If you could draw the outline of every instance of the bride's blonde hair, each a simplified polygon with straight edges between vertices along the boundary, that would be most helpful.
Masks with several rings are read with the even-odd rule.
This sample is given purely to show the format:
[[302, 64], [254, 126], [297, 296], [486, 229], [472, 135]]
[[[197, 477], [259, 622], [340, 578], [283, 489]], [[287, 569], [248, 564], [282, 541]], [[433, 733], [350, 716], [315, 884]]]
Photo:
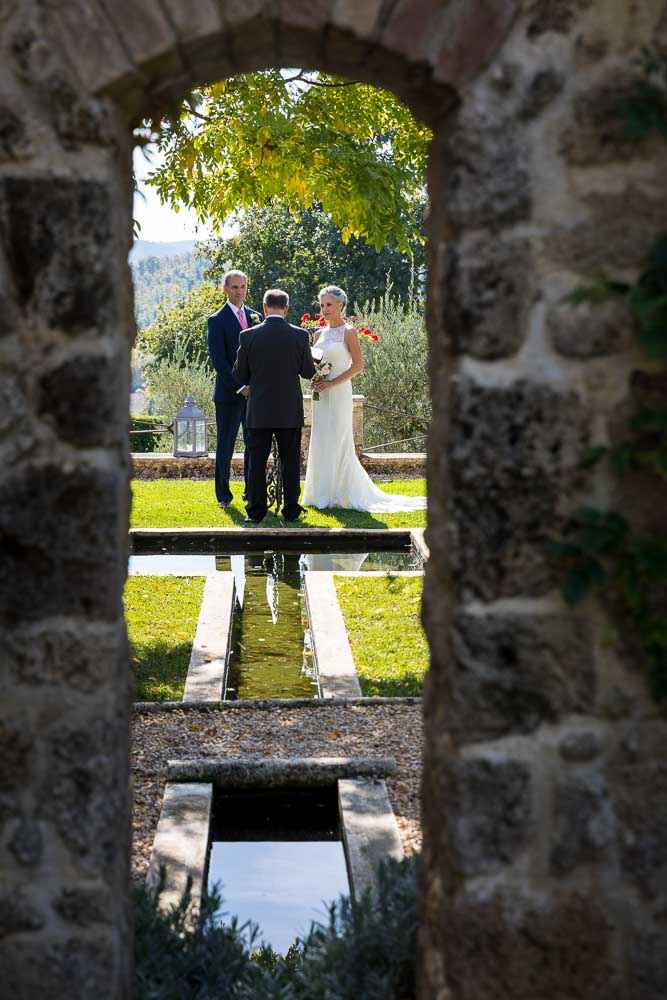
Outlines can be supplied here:
[[318, 295], [318, 301], [321, 301], [322, 297], [326, 295], [333, 297], [338, 302], [341, 304], [344, 309], [347, 304], [347, 293], [341, 288], [334, 285], [330, 285], [321, 289]]

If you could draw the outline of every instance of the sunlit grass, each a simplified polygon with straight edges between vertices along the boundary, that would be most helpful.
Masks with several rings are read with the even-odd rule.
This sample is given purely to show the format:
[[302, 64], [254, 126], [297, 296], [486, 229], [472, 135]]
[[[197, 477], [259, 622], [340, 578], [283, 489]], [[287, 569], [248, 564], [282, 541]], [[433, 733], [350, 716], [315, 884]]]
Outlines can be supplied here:
[[382, 577], [335, 577], [336, 590], [343, 614], [362, 691], [365, 696], [411, 696], [421, 694], [423, 677], [428, 667], [428, 647], [420, 622], [420, 611], [423, 577], [386, 576]]
[[[241, 497], [243, 486], [241, 482], [230, 483], [233, 495], [232, 505], [224, 510], [216, 504], [213, 480], [188, 480], [164, 479], [150, 481], [134, 480], [132, 484], [133, 499], [131, 525], [135, 528], [212, 527], [227, 527], [242, 526], [246, 511]], [[424, 527], [426, 522], [426, 511], [385, 515], [338, 509], [323, 512], [309, 507], [298, 522], [287, 523], [273, 513], [268, 514], [262, 523], [261, 528], [291, 527], [368, 528], [403, 527]], [[425, 496], [426, 484], [424, 479], [409, 479], [379, 483], [380, 488], [387, 493], [414, 496]]]
[[132, 646], [131, 663], [135, 686], [135, 699], [141, 701], [178, 700], [182, 698], [204, 587], [204, 578], [144, 576], [128, 578], [125, 588], [124, 603], [129, 636]]

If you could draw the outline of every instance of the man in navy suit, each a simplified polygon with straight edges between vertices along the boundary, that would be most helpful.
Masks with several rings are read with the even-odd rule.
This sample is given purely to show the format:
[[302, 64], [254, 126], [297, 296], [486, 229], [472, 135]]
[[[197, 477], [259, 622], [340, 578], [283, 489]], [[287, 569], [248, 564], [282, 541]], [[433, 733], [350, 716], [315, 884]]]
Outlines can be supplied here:
[[[208, 349], [212, 365], [216, 373], [214, 396], [217, 430], [215, 473], [215, 491], [219, 506], [225, 508], [230, 505], [232, 498], [229, 482], [231, 462], [239, 426], [243, 428], [244, 445], [246, 440], [245, 412], [248, 389], [233, 376], [232, 369], [236, 359], [241, 331], [259, 324], [262, 320], [260, 314], [244, 305], [247, 292], [247, 276], [238, 270], [231, 270], [224, 275], [224, 284], [227, 300], [222, 308], [208, 318]], [[247, 488], [247, 455], [244, 459], [244, 478], [246, 482], [245, 499]]]

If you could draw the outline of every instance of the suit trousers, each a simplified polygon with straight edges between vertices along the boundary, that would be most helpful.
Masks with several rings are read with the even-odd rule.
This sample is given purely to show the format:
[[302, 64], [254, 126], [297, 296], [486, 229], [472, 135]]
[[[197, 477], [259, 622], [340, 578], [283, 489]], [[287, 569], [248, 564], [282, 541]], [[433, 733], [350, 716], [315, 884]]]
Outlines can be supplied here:
[[[239, 427], [243, 428], [244, 444], [246, 440], [245, 418], [246, 408], [246, 399], [241, 395], [230, 395], [225, 402], [215, 402], [217, 431], [215, 471], [215, 490], [218, 503], [232, 500], [232, 495], [229, 483], [231, 463]], [[247, 490], [247, 453], [244, 458], [244, 475]]]
[[300, 483], [301, 439], [302, 427], [293, 428], [247, 428], [246, 433], [246, 453], [248, 457], [248, 469], [247, 488], [248, 494], [247, 513], [250, 518], [259, 521], [267, 514], [267, 494], [266, 471], [273, 435], [276, 437], [283, 481], [283, 515], [288, 518], [296, 518], [301, 510], [299, 503]]

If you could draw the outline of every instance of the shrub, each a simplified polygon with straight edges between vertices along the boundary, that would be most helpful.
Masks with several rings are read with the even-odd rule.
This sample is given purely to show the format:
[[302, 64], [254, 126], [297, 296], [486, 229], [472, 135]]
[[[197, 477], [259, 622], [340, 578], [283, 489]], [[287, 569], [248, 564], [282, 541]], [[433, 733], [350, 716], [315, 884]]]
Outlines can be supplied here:
[[418, 858], [412, 857], [398, 863], [389, 861], [380, 868], [377, 889], [367, 890], [357, 902], [345, 896], [331, 905], [328, 925], [314, 924], [303, 945], [295, 944], [283, 958], [264, 946], [253, 951], [257, 930], [233, 921], [221, 927], [216, 916], [222, 900], [216, 890], [206, 897], [193, 927], [187, 922], [191, 914], [187, 893], [179, 906], [164, 914], [157, 907], [159, 896], [142, 886], [135, 891], [135, 1000], [176, 1000], [186, 996], [202, 1000], [356, 1000], [410, 1000], [415, 996]]
[[[364, 393], [367, 405], [364, 410], [364, 444], [369, 446], [391, 441], [404, 441], [390, 446], [389, 451], [425, 451], [425, 435], [431, 416], [428, 371], [428, 345], [422, 305], [413, 296], [407, 305], [392, 295], [392, 290], [390, 285], [382, 298], [355, 307], [358, 324], [368, 326], [380, 338], [375, 343], [363, 338], [364, 372], [353, 381], [354, 393]], [[419, 439], [411, 441], [402, 440], [415, 437]], [[376, 411], [373, 406], [382, 407]]]
[[130, 447], [132, 452], [145, 453], [160, 451], [164, 434], [158, 431], [147, 432], [155, 426], [165, 426], [172, 421], [164, 420], [157, 416], [137, 416], [130, 419], [130, 431], [145, 431], [145, 433], [130, 435]]
[[[165, 414], [166, 423], [170, 424], [174, 416], [182, 407], [188, 395], [192, 394], [198, 407], [203, 411], [209, 420], [215, 420], [215, 407], [212, 400], [214, 377], [206, 362], [191, 360], [190, 355], [188, 338], [182, 338], [174, 343], [171, 353], [151, 367], [147, 373], [147, 387], [155, 408], [160, 413]], [[171, 451], [173, 447], [173, 438], [171, 434], [161, 435], [159, 450]]]

